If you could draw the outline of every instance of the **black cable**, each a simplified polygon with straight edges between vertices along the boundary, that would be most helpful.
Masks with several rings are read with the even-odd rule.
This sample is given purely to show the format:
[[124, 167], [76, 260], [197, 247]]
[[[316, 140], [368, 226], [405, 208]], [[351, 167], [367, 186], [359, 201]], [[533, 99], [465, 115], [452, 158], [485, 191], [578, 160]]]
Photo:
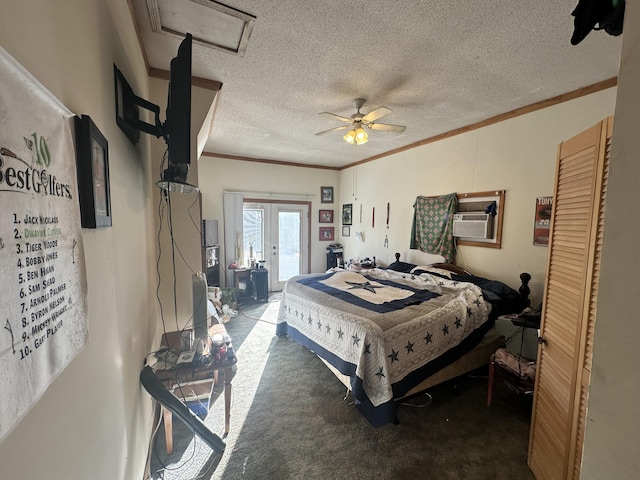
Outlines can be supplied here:
[[169, 225], [169, 233], [171, 241], [172, 246], [171, 250], [172, 256], [173, 287], [174, 311], [176, 326], [176, 331], [181, 331], [178, 324], [177, 303], [177, 287], [176, 268], [175, 255], [174, 240], [172, 220], [171, 190], [167, 191], [168, 213], [167, 217]]
[[157, 301], [159, 306], [160, 314], [160, 318], [162, 323], [163, 329], [163, 334], [166, 333], [166, 327], [164, 317], [162, 302], [159, 293], [161, 283], [160, 262], [162, 249], [161, 246], [161, 236], [163, 220], [163, 209], [162, 192], [161, 194], [158, 205], [158, 209], [159, 227], [157, 237], [157, 242], [158, 252], [156, 264], [157, 281], [156, 294]]

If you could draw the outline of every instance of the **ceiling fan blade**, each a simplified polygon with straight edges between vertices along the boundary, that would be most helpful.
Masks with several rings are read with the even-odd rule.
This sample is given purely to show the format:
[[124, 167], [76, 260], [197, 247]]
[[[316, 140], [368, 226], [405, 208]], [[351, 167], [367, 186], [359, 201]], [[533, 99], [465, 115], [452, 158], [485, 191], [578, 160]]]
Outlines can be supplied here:
[[365, 122], [372, 122], [379, 118], [380, 118], [392, 112], [392, 110], [384, 106], [381, 106], [365, 115], [363, 118], [364, 123]]
[[324, 131], [319, 132], [314, 135], [320, 136], [321, 135], [322, 135], [336, 131], [347, 129], [351, 127], [351, 125], [343, 125], [345, 126], [341, 126], [337, 127]]
[[402, 126], [389, 124], [377, 123], [371, 123], [366, 126], [370, 128], [370, 129], [384, 131], [396, 132], [398, 133], [403, 132], [406, 128], [406, 126]]
[[351, 123], [352, 121], [352, 119], [350, 118], [338, 115], [328, 112], [322, 112], [319, 114], [323, 115], [327, 115], [335, 118], [344, 122], [348, 122]]

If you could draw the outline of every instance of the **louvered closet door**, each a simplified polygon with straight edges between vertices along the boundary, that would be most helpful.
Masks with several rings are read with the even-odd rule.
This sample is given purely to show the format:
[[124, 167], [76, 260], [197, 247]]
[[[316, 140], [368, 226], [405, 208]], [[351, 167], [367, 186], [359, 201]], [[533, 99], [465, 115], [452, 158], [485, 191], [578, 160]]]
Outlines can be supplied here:
[[578, 412], [570, 444], [572, 448], [572, 455], [569, 459], [569, 466], [573, 469], [568, 478], [579, 479], [582, 459], [588, 400], [588, 396], [591, 373], [593, 345], [600, 271], [600, 264], [602, 248], [606, 196], [608, 180], [610, 152], [613, 126], [613, 118], [609, 118], [603, 127], [606, 131], [606, 137], [604, 141], [604, 165], [598, 167], [599, 176], [596, 180], [596, 185], [600, 185], [600, 196], [594, 199], [597, 216], [592, 225], [592, 258], [588, 261], [591, 268], [588, 276], [586, 288], [589, 296], [585, 311], [586, 323], [583, 332], [579, 359], [581, 360], [578, 380], [580, 384], [577, 392]]
[[546, 284], [543, 303], [543, 317], [540, 335], [544, 342], [539, 347], [538, 362], [529, 448], [529, 465], [538, 480], [544, 479], [555, 480], [573, 478], [576, 464], [579, 468], [582, 452], [582, 439], [577, 443], [583, 429], [586, 394], [588, 390], [589, 374], [583, 369], [586, 363], [588, 321], [595, 318], [595, 305], [591, 300], [599, 271], [599, 256], [595, 253], [601, 228], [600, 221], [603, 210], [602, 190], [607, 133], [612, 120], [608, 119], [579, 135], [561, 144], [558, 153]]

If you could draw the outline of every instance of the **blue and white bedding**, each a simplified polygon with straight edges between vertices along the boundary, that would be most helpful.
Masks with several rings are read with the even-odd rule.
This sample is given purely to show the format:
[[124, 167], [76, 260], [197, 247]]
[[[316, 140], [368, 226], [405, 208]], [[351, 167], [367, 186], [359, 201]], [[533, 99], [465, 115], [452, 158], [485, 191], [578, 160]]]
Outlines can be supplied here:
[[277, 334], [291, 337], [315, 352], [343, 374], [351, 377], [351, 386], [358, 408], [375, 427], [396, 420], [394, 399], [401, 397], [427, 377], [473, 348], [493, 324], [490, 319], [491, 304], [485, 300], [482, 289], [474, 284], [439, 276], [437, 271], [422, 270], [419, 275], [404, 273], [381, 269], [373, 269], [360, 272], [338, 270], [320, 274], [303, 275], [290, 279], [283, 290], [278, 319]]

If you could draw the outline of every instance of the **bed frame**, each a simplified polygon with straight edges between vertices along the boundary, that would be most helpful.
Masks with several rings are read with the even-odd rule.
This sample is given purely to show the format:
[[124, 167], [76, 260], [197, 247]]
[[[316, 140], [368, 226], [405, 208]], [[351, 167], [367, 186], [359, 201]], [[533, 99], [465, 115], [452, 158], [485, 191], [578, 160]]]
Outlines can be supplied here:
[[[401, 397], [393, 399], [397, 401], [416, 395], [432, 387], [465, 374], [489, 364], [490, 358], [498, 348], [505, 348], [505, 339], [503, 335], [499, 335], [494, 326], [487, 333], [476, 347], [462, 356], [456, 361], [448, 365], [424, 380]], [[531, 276], [527, 273], [520, 273], [521, 283], [518, 291], [527, 306], [530, 302], [529, 297], [530, 291], [528, 286]], [[349, 391], [351, 387], [350, 377], [341, 373], [325, 360], [319, 357]], [[471, 273], [455, 265], [447, 263], [438, 263], [431, 266], [448, 270], [462, 275]], [[395, 253], [396, 263], [400, 258], [400, 253]]]

